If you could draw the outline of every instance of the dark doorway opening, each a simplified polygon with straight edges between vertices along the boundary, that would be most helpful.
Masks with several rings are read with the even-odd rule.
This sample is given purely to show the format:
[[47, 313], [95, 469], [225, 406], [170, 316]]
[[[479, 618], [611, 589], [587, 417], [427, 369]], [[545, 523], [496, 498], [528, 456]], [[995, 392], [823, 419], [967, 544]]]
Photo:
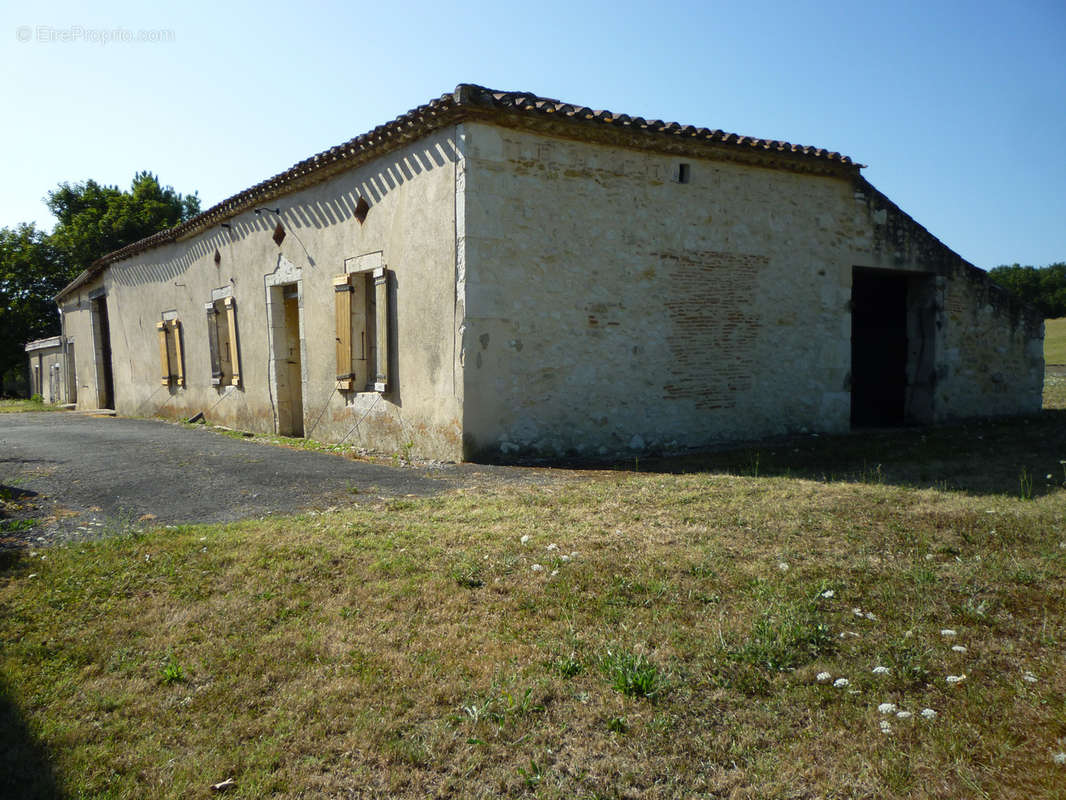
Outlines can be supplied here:
[[115, 409], [114, 394], [114, 387], [109, 323], [107, 305], [105, 295], [92, 299], [91, 310], [96, 353], [98, 408]]
[[907, 310], [908, 278], [904, 275], [855, 268], [853, 272], [852, 296], [851, 389], [851, 423], [853, 427], [877, 427], [902, 425], [905, 420], [907, 379]]
[[935, 275], [855, 267], [853, 271], [852, 296], [851, 386], [851, 423], [853, 427], [878, 427], [932, 423], [935, 419], [935, 386], [936, 380], [935, 337], [938, 303], [938, 292]]

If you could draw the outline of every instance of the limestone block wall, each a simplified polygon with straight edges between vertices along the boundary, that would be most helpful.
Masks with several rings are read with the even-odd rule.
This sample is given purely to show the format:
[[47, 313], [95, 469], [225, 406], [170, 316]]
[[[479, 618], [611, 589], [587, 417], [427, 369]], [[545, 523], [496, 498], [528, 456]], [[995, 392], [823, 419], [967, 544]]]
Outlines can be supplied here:
[[[104, 288], [111, 326], [116, 411], [125, 415], [186, 417], [202, 410], [209, 421], [258, 432], [278, 431], [283, 416], [296, 413], [304, 434], [322, 441], [342, 441], [388, 452], [410, 445], [413, 453], [427, 457], [456, 459], [461, 456], [455, 305], [455, 170], [459, 157], [452, 128], [444, 130], [372, 162], [319, 183], [264, 203], [259, 215], [250, 210], [185, 240], [157, 247], [111, 265], [97, 282], [66, 298], [67, 333], [78, 342], [79, 383], [94, 387], [90, 292]], [[386, 269], [389, 277], [389, 383], [385, 392], [337, 390], [336, 331], [333, 279], [370, 261]], [[222, 315], [227, 297], [235, 304], [240, 380], [213, 385], [206, 309], [214, 300]], [[181, 322], [184, 382], [162, 385], [158, 323], [171, 317]], [[298, 302], [298, 346], [285, 339], [284, 297]], [[79, 393], [79, 406], [96, 406], [95, 390]], [[285, 233], [279, 245], [272, 236], [279, 221]], [[359, 199], [369, 204], [362, 222], [357, 215]], [[285, 404], [300, 404], [295, 412]]]
[[599, 455], [682, 449], [723, 441], [808, 431], [842, 432], [851, 429], [851, 289], [856, 266], [915, 276], [911, 329], [926, 327], [923, 353], [909, 355], [915, 418], [926, 421], [979, 414], [1024, 412], [1040, 405], [1036, 376], [1040, 333], [1026, 313], [1009, 304], [981, 302], [990, 292], [978, 271], [938, 242], [862, 179], [822, 176], [582, 142], [478, 123], [462, 125], [465, 158], [457, 193], [463, 232], [460, 255], [465, 321], [462, 333], [466, 457]]
[[945, 352], [940, 366], [938, 398], [942, 420], [969, 417], [1035, 413], [1041, 409], [1044, 372], [1043, 343], [1043, 320], [1030, 309], [1023, 308], [1002, 289], [985, 278], [964, 273], [945, 283], [944, 312], [946, 319], [944, 342]]
[[[852, 187], [838, 179], [634, 151], [477, 124], [466, 125], [465, 196], [466, 328], [464, 332], [465, 430], [469, 452], [506, 455], [520, 452], [597, 454], [692, 447], [724, 439], [752, 438], [799, 430], [846, 430], [848, 426], [847, 379], [849, 357], [846, 313], [850, 234], [837, 224], [841, 205], [851, 202]], [[687, 164], [688, 183], [674, 180], [681, 163]]]

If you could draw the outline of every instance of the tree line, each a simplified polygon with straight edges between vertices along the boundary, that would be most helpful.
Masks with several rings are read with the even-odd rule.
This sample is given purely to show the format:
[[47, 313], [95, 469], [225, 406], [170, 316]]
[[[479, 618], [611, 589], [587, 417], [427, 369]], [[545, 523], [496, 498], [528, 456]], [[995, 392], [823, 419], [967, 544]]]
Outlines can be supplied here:
[[0, 228], [0, 395], [25, 391], [27, 357], [23, 348], [28, 341], [60, 334], [60, 323], [53, 297], [83, 270], [102, 256], [193, 217], [201, 211], [198, 193], [182, 195], [169, 186], [161, 186], [155, 174], [144, 171], [135, 174], [128, 191], [89, 180], [76, 184], [62, 183], [46, 195], [45, 204], [58, 221], [50, 233], [41, 230], [33, 222]]
[[1016, 264], [998, 266], [990, 270], [989, 274], [993, 281], [1021, 299], [1037, 307], [1045, 319], [1066, 317], [1066, 262], [1057, 262], [1041, 268]]

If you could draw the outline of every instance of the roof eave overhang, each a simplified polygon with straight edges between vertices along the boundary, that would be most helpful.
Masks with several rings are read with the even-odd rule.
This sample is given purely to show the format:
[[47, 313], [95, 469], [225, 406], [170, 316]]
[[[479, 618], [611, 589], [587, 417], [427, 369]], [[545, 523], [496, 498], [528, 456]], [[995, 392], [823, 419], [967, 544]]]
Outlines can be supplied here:
[[227, 199], [187, 221], [108, 254], [95, 261], [54, 297], [57, 302], [98, 277], [109, 265], [158, 246], [184, 240], [247, 211], [361, 165], [449, 125], [470, 120], [570, 139], [695, 158], [705, 158], [789, 171], [846, 178], [858, 176], [861, 165], [835, 153], [705, 129], [589, 109], [523, 93], [495, 91], [471, 84], [460, 84], [453, 93], [442, 96], [360, 136], [296, 164], [289, 169]]

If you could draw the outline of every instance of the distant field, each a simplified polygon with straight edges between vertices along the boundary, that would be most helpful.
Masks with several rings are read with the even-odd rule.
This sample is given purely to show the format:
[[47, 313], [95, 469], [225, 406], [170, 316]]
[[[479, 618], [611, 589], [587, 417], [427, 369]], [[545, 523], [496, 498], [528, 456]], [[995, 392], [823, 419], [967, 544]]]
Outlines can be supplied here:
[[1066, 365], [1066, 318], [1045, 320], [1045, 363], [1051, 365]]

